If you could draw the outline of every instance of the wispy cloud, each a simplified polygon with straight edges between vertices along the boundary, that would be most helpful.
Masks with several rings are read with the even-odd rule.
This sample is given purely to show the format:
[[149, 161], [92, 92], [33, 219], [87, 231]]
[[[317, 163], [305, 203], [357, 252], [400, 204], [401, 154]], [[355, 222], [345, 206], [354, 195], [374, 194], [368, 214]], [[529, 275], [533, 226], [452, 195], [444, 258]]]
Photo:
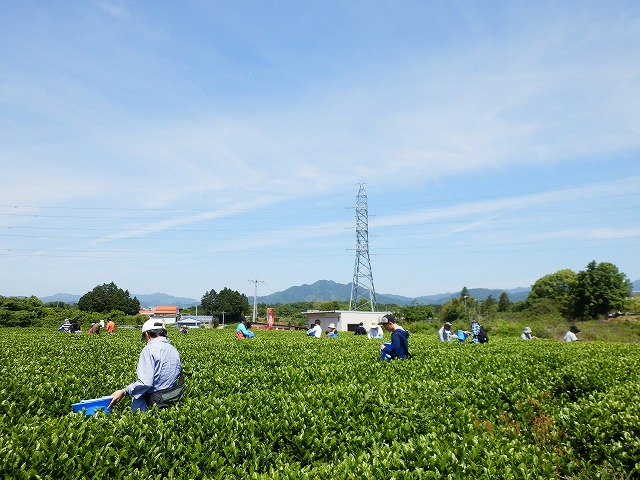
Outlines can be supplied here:
[[125, 4], [124, 0], [122, 0], [117, 2], [113, 1], [103, 1], [97, 2], [101, 9], [113, 16], [125, 19], [129, 18], [129, 14]]
[[[0, 20], [0, 109], [1, 205], [20, 206], [25, 216], [2, 210], [0, 226], [30, 229], [31, 239], [0, 235], [0, 249], [68, 253], [69, 265], [46, 266], [85, 272], [92, 280], [98, 271], [135, 273], [151, 267], [143, 262], [91, 267], [107, 251], [182, 252], [179, 242], [189, 241], [194, 256], [228, 252], [238, 264], [217, 266], [221, 271], [250, 270], [261, 266], [241, 260], [263, 249], [262, 268], [272, 268], [267, 251], [301, 251], [325, 247], [328, 254], [354, 245], [344, 227], [353, 225], [352, 205], [358, 184], [365, 183], [370, 200], [372, 251], [378, 248], [383, 277], [412, 289], [423, 282], [424, 261], [402, 265], [402, 279], [383, 252], [453, 251], [470, 271], [484, 263], [477, 254], [490, 246], [522, 252], [475, 273], [481, 281], [491, 268], [513, 279], [509, 266], [519, 262], [532, 276], [566, 261], [581, 265], [583, 254], [525, 256], [525, 245], [552, 252], [551, 246], [590, 245], [589, 257], [603, 251], [640, 272], [637, 255], [624, 247], [635, 240], [640, 173], [636, 158], [640, 148], [640, 61], [638, 53], [640, 6], [624, 0], [580, 5], [493, 3], [489, 5], [416, 3], [367, 5], [332, 2], [315, 5], [229, 5], [205, 3], [181, 5], [179, 23], [172, 8], [114, 0], [102, 0], [74, 7], [12, 4]], [[278, 271], [282, 283], [296, 282], [295, 273], [338, 270], [343, 264], [310, 260]], [[438, 280], [472, 273], [439, 261], [428, 264]], [[26, 289], [40, 272], [11, 264], [11, 276]], [[288, 211], [272, 223], [267, 217], [279, 208]], [[74, 251], [83, 257], [83, 264], [73, 262]], [[327, 219], [312, 216], [315, 211], [325, 211]], [[76, 208], [96, 209], [79, 215]], [[473, 263], [463, 256], [473, 250]], [[225, 233], [215, 230], [225, 222]]]

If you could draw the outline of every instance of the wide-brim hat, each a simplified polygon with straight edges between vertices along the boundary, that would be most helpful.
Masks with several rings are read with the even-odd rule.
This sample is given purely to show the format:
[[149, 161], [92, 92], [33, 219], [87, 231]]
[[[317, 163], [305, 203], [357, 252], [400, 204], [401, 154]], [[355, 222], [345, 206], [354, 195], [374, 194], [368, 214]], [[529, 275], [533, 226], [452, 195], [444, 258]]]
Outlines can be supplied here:
[[374, 321], [375, 322], [371, 322], [370, 327], [373, 328], [377, 327], [378, 325], [378, 323]]
[[334, 323], [330, 323], [329, 326], [330, 329], [335, 329], [336, 327]]
[[525, 327], [524, 329], [524, 333], [528, 333], [527, 334], [532, 332], [532, 331], [530, 327]]

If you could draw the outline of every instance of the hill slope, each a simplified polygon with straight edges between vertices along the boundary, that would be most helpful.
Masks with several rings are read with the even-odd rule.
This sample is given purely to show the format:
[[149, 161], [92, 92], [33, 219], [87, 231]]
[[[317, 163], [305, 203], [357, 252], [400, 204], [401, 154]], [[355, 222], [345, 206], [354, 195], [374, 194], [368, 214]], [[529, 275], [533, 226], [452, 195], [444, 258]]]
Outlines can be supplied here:
[[[258, 302], [271, 304], [301, 302], [327, 302], [336, 300], [343, 302], [349, 301], [351, 293], [351, 284], [342, 284], [327, 280], [320, 280], [312, 284], [305, 284], [298, 286], [293, 286], [283, 291], [264, 296], [258, 296]], [[396, 304], [400, 306], [410, 305], [414, 301], [419, 304], [444, 304], [454, 297], [458, 297], [461, 292], [449, 292], [414, 298], [391, 294], [376, 293], [377, 303], [386, 304]], [[140, 302], [142, 307], [154, 307], [158, 305], [176, 305], [183, 308], [195, 305], [199, 300], [183, 297], [177, 297], [162, 293], [153, 294], [133, 294]], [[496, 289], [476, 288], [469, 289], [469, 293], [473, 298], [484, 301], [490, 294], [497, 301], [502, 292], [506, 292], [511, 302], [516, 302], [525, 300], [531, 288]], [[63, 293], [39, 298], [45, 303], [59, 301], [67, 303], [76, 303], [81, 296]], [[632, 282], [634, 291], [640, 291], [640, 279]], [[248, 302], [253, 303], [252, 295]]]
[[[341, 284], [327, 280], [320, 280], [310, 285], [306, 284], [289, 288], [283, 291], [264, 296], [258, 296], [258, 303], [272, 303], [315, 302], [327, 302], [336, 300], [342, 302], [349, 301], [351, 293], [352, 284]], [[414, 301], [419, 304], [442, 304], [447, 302], [453, 297], [458, 297], [461, 292], [451, 292], [414, 298], [399, 295], [376, 293], [377, 302], [383, 304], [396, 304], [402, 306], [409, 305]], [[524, 300], [527, 296], [530, 289], [525, 288], [505, 289], [506, 290], [478, 288], [469, 290], [470, 295], [479, 300], [486, 300], [490, 294], [497, 301], [502, 292], [506, 292], [512, 302]], [[250, 302], [253, 303], [253, 297], [249, 297]]]

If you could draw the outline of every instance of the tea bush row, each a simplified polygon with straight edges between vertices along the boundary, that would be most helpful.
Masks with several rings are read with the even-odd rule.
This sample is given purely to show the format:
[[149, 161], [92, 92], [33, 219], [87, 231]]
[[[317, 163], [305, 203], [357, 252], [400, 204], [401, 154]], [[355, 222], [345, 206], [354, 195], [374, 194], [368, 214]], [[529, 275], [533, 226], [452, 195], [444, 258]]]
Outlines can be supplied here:
[[485, 345], [439, 343], [431, 336], [411, 335], [412, 360], [381, 363], [375, 341], [344, 333], [335, 339], [309, 339], [301, 332], [259, 331], [253, 341], [236, 340], [231, 330], [194, 330], [184, 337], [172, 329], [169, 336], [181, 353], [188, 384], [186, 397], [177, 408], [132, 413], [125, 398], [110, 414], [87, 417], [71, 413], [70, 403], [107, 394], [135, 380], [135, 367], [142, 344], [139, 331], [120, 329], [114, 336], [71, 335], [40, 329], [1, 329], [0, 334], [0, 472], [4, 478], [553, 478], [634, 478], [640, 474], [640, 418], [635, 407], [640, 402], [640, 348], [636, 345], [575, 342], [497, 340]]

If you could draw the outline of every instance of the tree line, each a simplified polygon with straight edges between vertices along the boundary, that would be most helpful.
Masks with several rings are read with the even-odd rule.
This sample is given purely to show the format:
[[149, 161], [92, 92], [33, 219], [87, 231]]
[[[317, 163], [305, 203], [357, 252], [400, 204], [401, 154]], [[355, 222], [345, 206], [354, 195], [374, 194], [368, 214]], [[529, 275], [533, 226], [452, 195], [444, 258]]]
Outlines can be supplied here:
[[[391, 311], [406, 322], [470, 320], [473, 316], [486, 318], [509, 312], [526, 313], [534, 317], [561, 316], [569, 320], [582, 320], [602, 318], [617, 312], [640, 312], [640, 298], [631, 299], [632, 282], [612, 263], [591, 261], [583, 271], [575, 272], [566, 268], [544, 276], [535, 282], [526, 300], [512, 304], [507, 293], [503, 292], [497, 300], [490, 296], [484, 300], [474, 299], [464, 286], [459, 296], [442, 305], [422, 305], [415, 302], [408, 306], [378, 304], [377, 311]], [[77, 304], [71, 305], [60, 302], [43, 303], [36, 297], [0, 297], [0, 326], [36, 326], [60, 322], [65, 318], [73, 318], [83, 322], [93, 322], [105, 317], [111, 317], [119, 323], [139, 324], [143, 318], [138, 316], [140, 301], [112, 282], [97, 286], [80, 298]], [[198, 314], [213, 316], [216, 324], [224, 318], [225, 322], [234, 323], [253, 312], [247, 296], [225, 287], [219, 292], [212, 289], [205, 292], [200, 301]], [[333, 301], [325, 302], [300, 302], [270, 305], [258, 303], [257, 313], [259, 318], [266, 318], [267, 308], [272, 307], [278, 322], [293, 325], [304, 325], [306, 319], [303, 312], [310, 309], [325, 310], [348, 310], [349, 302]], [[195, 314], [195, 306], [183, 310], [183, 314]]]

